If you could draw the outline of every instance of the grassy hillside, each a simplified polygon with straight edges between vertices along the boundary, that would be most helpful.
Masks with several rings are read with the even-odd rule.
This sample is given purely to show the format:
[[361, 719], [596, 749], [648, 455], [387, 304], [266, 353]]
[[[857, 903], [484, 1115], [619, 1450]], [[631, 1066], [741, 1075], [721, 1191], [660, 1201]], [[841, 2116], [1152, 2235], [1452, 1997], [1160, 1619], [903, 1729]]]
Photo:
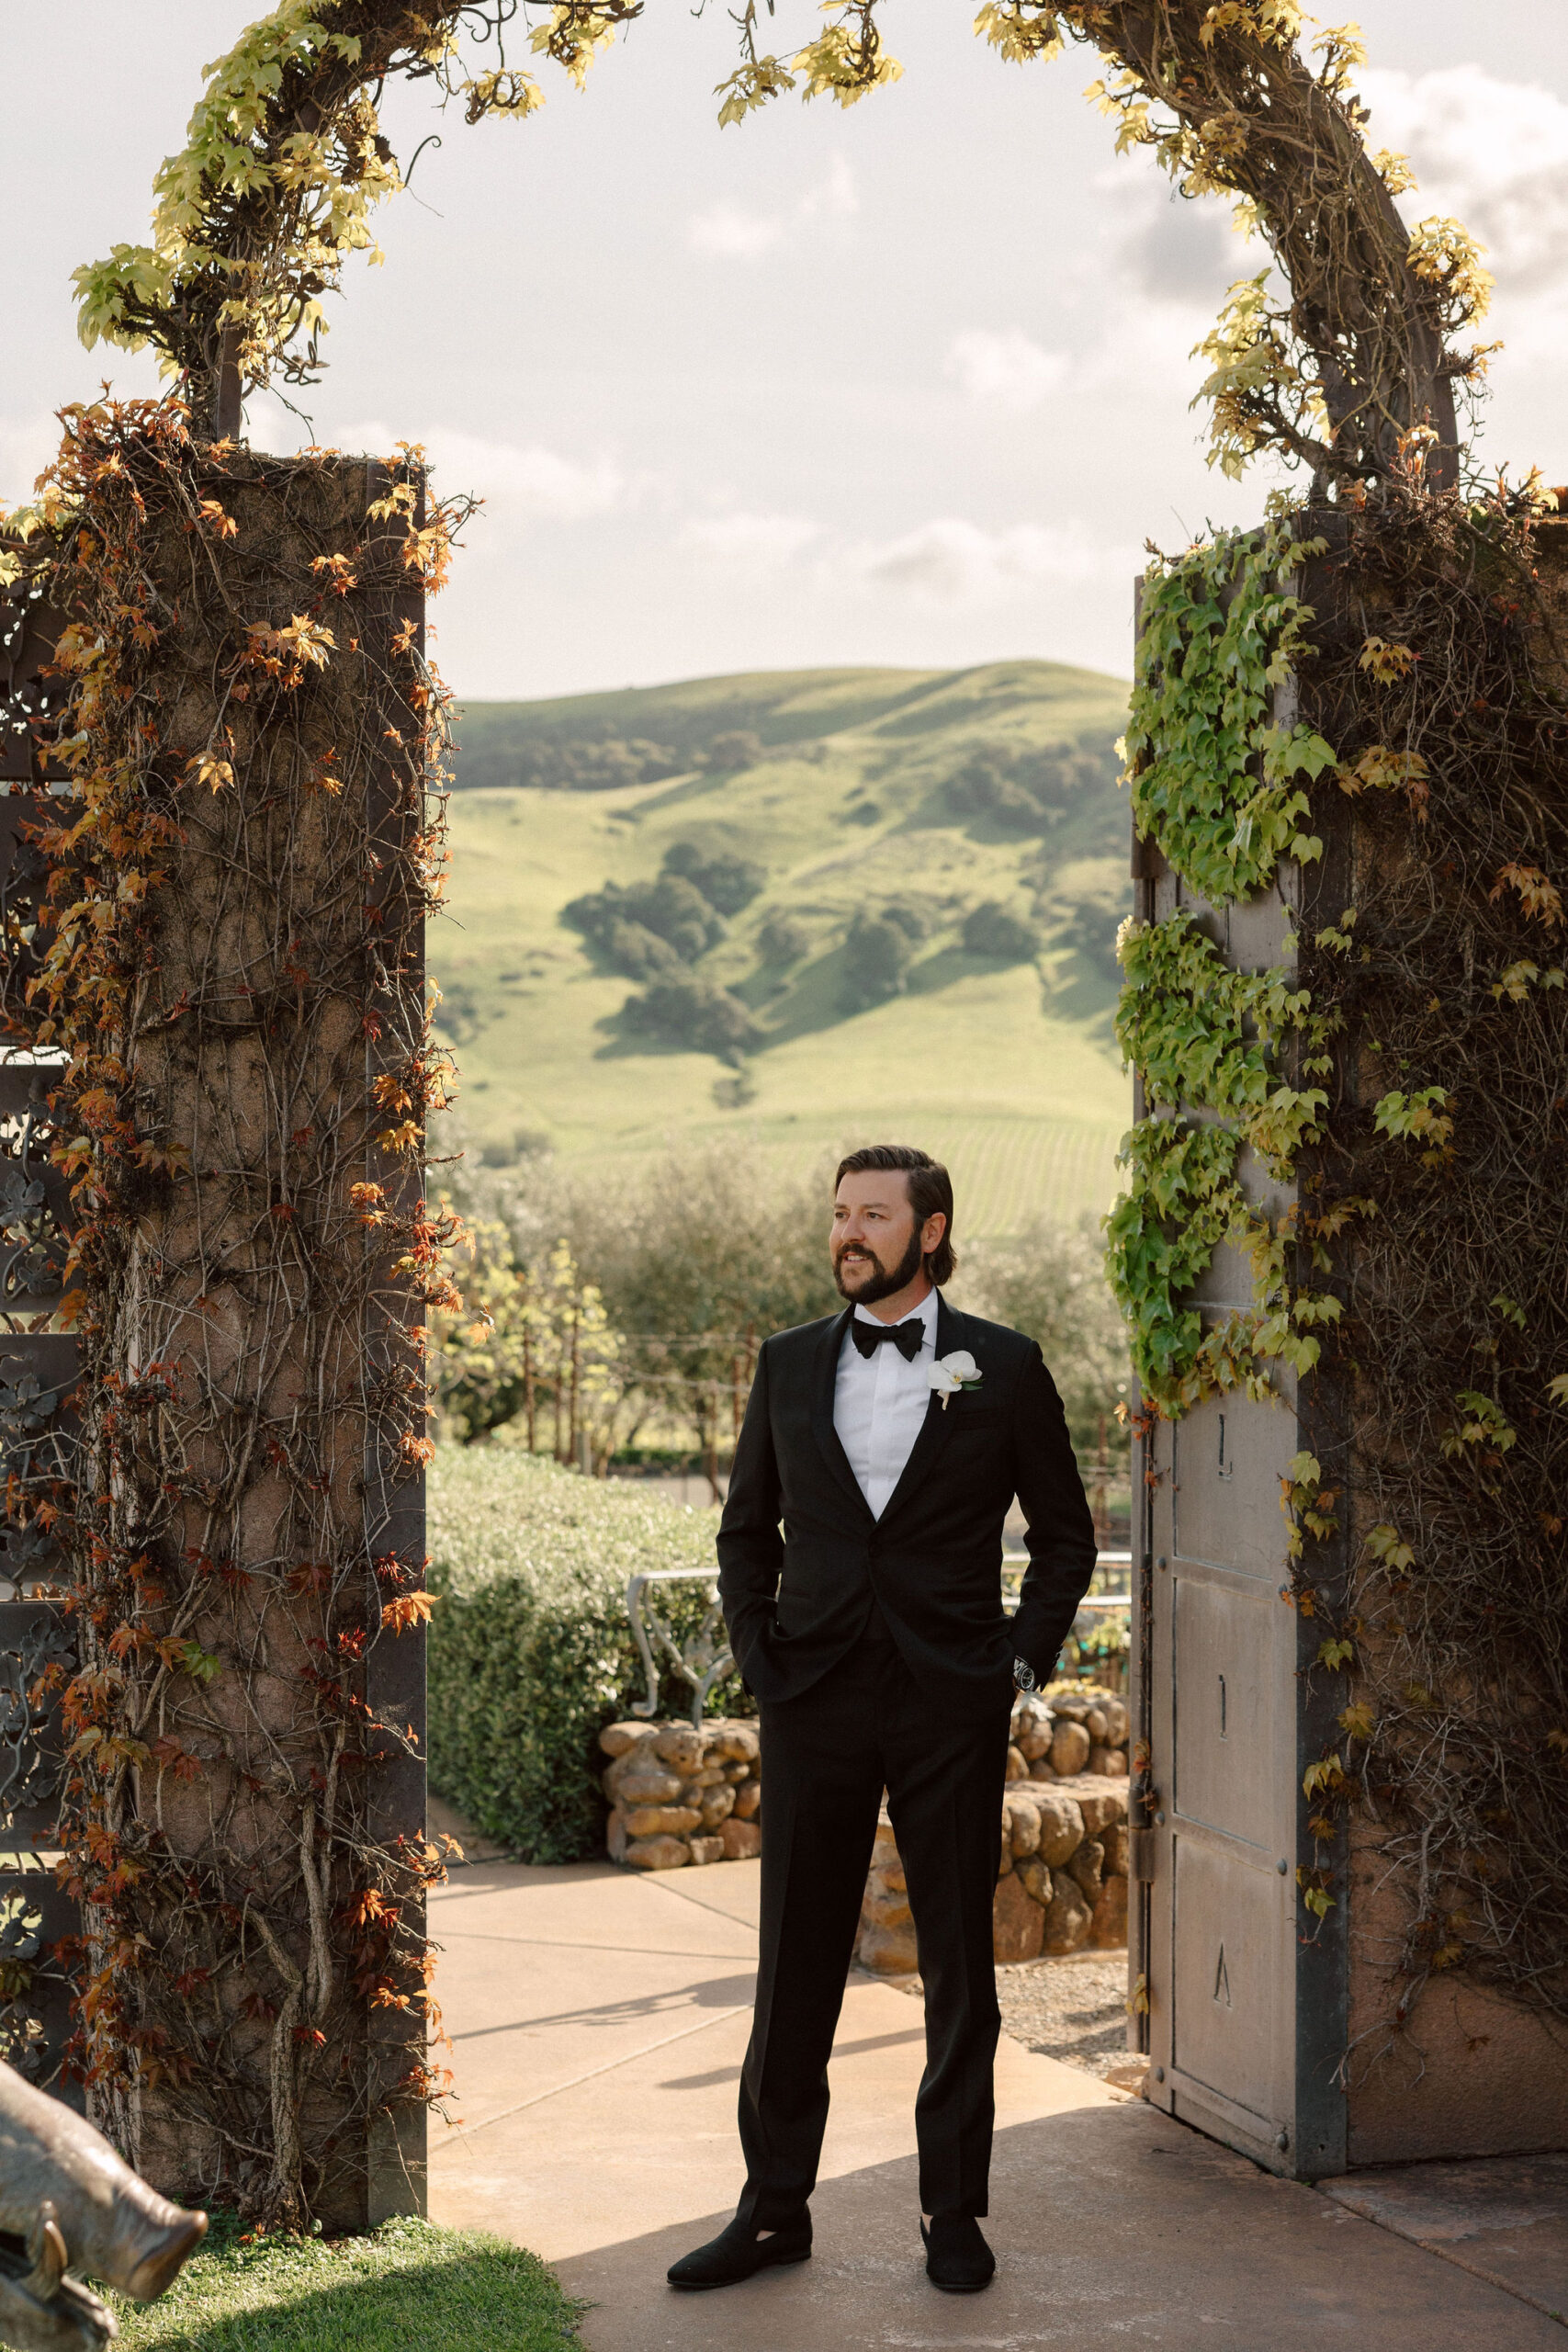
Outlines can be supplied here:
[[[469, 1136], [494, 1160], [539, 1137], [571, 1158], [656, 1151], [668, 1139], [747, 1132], [794, 1166], [847, 1141], [895, 1135], [946, 1155], [961, 1187], [961, 1230], [1008, 1232], [1041, 1204], [1066, 1215], [1103, 1204], [1112, 1186], [1111, 1157], [1130, 1109], [1109, 1021], [1116, 987], [1110, 941], [1129, 902], [1126, 802], [1111, 747], [1124, 720], [1124, 689], [1111, 679], [1044, 662], [1021, 661], [955, 673], [856, 670], [748, 675], [531, 704], [470, 705], [460, 717], [449, 921], [432, 933], [430, 960], [446, 997], [439, 1018], [462, 1068], [462, 1117]], [[766, 878], [690, 971], [730, 993], [756, 1024], [742, 1067], [632, 1031], [626, 1013], [637, 986], [562, 917], [567, 906], [607, 884], [651, 882], [672, 848], [751, 860]], [[853, 920], [892, 910], [917, 942], [898, 994], [852, 1010]], [[1029, 928], [1022, 950], [980, 955], [964, 944], [965, 916], [997, 903]]]

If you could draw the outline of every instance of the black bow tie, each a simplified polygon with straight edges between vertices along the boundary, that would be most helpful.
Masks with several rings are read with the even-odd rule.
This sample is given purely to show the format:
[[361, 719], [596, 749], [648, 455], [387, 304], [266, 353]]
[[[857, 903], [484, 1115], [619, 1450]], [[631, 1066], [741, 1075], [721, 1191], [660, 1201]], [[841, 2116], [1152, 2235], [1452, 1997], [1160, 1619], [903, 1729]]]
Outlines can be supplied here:
[[924, 1341], [924, 1327], [922, 1319], [917, 1317], [894, 1325], [865, 1321], [857, 1317], [852, 1319], [850, 1328], [855, 1344], [862, 1355], [868, 1360], [872, 1358], [877, 1346], [884, 1341], [892, 1341], [908, 1362], [914, 1362]]

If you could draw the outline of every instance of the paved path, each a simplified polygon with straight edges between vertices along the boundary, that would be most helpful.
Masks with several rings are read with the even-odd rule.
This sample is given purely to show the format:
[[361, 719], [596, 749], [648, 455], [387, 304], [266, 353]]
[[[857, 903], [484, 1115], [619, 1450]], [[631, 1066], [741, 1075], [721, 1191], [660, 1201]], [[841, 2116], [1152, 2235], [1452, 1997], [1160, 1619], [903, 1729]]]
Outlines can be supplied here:
[[1262, 2175], [1249, 2163], [1074, 2069], [1003, 2041], [998, 2064], [998, 2124], [989, 2233], [1001, 2262], [998, 2283], [978, 2299], [937, 2295], [920, 2271], [912, 2103], [923, 2057], [919, 2011], [906, 1995], [857, 1976], [848, 1988], [833, 2067], [833, 2098], [810, 2264], [714, 2294], [678, 2297], [663, 2284], [668, 2262], [723, 2226], [739, 2188], [734, 2109], [753, 1980], [758, 1866], [744, 1862], [647, 1876], [591, 1863], [550, 1870], [486, 1860], [459, 1869], [434, 1899], [433, 1930], [444, 1951], [435, 1984], [453, 2040], [459, 2126], [433, 2130], [431, 2204], [434, 2219], [489, 2227], [540, 2252], [592, 2306], [582, 2331], [592, 2352], [908, 2352], [931, 2346], [990, 2352], [1155, 2346], [1176, 2352], [1322, 2352], [1325, 2340], [1376, 2352], [1468, 2352], [1484, 2329], [1515, 2352], [1564, 2352], [1564, 2329], [1545, 2312], [1327, 2197]]

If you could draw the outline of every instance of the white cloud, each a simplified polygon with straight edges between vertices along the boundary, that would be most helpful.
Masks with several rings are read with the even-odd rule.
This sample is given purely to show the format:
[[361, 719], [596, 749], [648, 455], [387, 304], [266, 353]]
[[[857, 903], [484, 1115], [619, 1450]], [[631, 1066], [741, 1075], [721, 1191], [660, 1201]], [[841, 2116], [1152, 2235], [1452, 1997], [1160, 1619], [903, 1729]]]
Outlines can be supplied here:
[[527, 515], [558, 520], [580, 520], [615, 511], [628, 503], [628, 483], [619, 465], [606, 454], [592, 458], [565, 455], [540, 446], [488, 441], [457, 431], [442, 431], [431, 437], [431, 455], [440, 466], [443, 489], [462, 487]]
[[959, 333], [948, 347], [943, 372], [971, 401], [1014, 413], [1023, 413], [1040, 405], [1066, 377], [1068, 365], [1063, 356], [1047, 351], [1021, 330], [997, 332], [976, 329]]
[[895, 539], [880, 544], [863, 543], [847, 551], [840, 564], [861, 585], [943, 604], [975, 604], [1005, 594], [1021, 583], [1063, 584], [1132, 576], [1140, 559], [1122, 546], [1096, 538], [1077, 526], [1063, 527], [1021, 524], [992, 531], [958, 517], [936, 518]]
[[682, 543], [729, 569], [755, 573], [777, 571], [789, 564], [811, 541], [821, 537], [820, 526], [806, 519], [785, 515], [740, 512], [728, 515], [690, 522], [682, 533]]
[[1401, 209], [1412, 220], [1436, 211], [1457, 214], [1488, 248], [1490, 265], [1509, 294], [1533, 294], [1568, 279], [1568, 105], [1543, 87], [1499, 81], [1472, 63], [1416, 76], [1393, 71], [1369, 71], [1362, 78], [1362, 94], [1371, 109], [1370, 140], [1374, 149], [1388, 146], [1407, 153], [1422, 186], [1401, 200]]
[[693, 216], [688, 226], [688, 243], [694, 251], [732, 257], [752, 257], [783, 243], [786, 232], [784, 221], [745, 212], [734, 205], [721, 200], [705, 212]]
[[323, 437], [343, 449], [389, 453], [401, 437], [423, 442], [442, 492], [468, 492], [514, 515], [536, 519], [577, 521], [621, 510], [631, 503], [631, 486], [618, 463], [606, 453], [591, 458], [563, 454], [536, 444], [522, 445], [487, 438], [437, 424], [419, 434], [398, 435], [378, 420], [351, 423]]
[[859, 198], [852, 170], [846, 161], [840, 156], [834, 159], [823, 182], [801, 199], [796, 208], [796, 219], [803, 220], [822, 217], [851, 217], [859, 210]]
[[793, 243], [795, 232], [805, 224], [822, 219], [846, 218], [859, 210], [859, 199], [852, 170], [840, 156], [832, 163], [824, 180], [781, 211], [770, 215], [750, 211], [723, 199], [688, 220], [687, 242], [693, 250], [726, 257], [750, 258]]
[[1062, 587], [1133, 579], [1143, 560], [1133, 548], [1097, 537], [1077, 523], [1059, 526], [1023, 523], [990, 531], [960, 516], [936, 517], [889, 539], [850, 540], [802, 516], [741, 512], [690, 521], [680, 534], [680, 544], [732, 575], [788, 583], [795, 595], [807, 585], [820, 597], [869, 594], [946, 606], [978, 606], [1013, 595], [1022, 584]]

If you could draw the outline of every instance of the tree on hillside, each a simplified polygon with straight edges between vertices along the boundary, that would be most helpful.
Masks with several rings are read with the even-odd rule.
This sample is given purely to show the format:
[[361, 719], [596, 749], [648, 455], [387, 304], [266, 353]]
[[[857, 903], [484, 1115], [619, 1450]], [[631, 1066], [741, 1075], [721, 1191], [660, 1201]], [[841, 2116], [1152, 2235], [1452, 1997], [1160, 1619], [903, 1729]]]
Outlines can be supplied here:
[[[499, 1326], [510, 1334], [511, 1413], [501, 1417], [517, 1422], [523, 1363], [519, 1301], [535, 1298], [560, 1252], [582, 1295], [601, 1302], [614, 1341], [613, 1370], [624, 1398], [619, 1426], [626, 1442], [646, 1426], [686, 1435], [712, 1468], [733, 1443], [761, 1338], [833, 1309], [838, 1302], [828, 1264], [831, 1165], [803, 1179], [782, 1178], [755, 1147], [738, 1143], [678, 1149], [645, 1165], [569, 1172], [543, 1159], [503, 1175], [460, 1165], [453, 1173], [452, 1194], [481, 1231], [481, 1261], [505, 1268], [490, 1300]], [[501, 1345], [480, 1332], [474, 1342], [482, 1352]], [[494, 1378], [484, 1357], [473, 1385]], [[536, 1442], [550, 1445], [549, 1432], [539, 1418]]]
[[705, 763], [710, 772], [717, 774], [738, 773], [754, 764], [761, 757], [763, 747], [760, 736], [752, 729], [736, 729], [719, 733], [712, 739], [706, 750]]
[[840, 1006], [849, 1014], [865, 1010], [903, 992], [915, 951], [930, 933], [932, 921], [926, 908], [910, 898], [897, 897], [884, 901], [878, 908], [860, 908], [852, 920], [844, 943]]
[[851, 1014], [876, 1005], [903, 991], [915, 948], [907, 930], [884, 915], [862, 910], [855, 915], [844, 944], [840, 1008]]
[[784, 965], [796, 962], [807, 953], [811, 944], [811, 933], [798, 918], [782, 910], [775, 910], [765, 918], [757, 933], [758, 950], [765, 965]]
[[998, 900], [986, 900], [972, 910], [964, 920], [962, 934], [964, 947], [968, 954], [1011, 963], [1032, 960], [1038, 949], [1038, 939], [1030, 922]]
[[740, 1000], [715, 982], [694, 976], [679, 975], [656, 979], [639, 995], [628, 996], [621, 1015], [623, 1030], [630, 1036], [647, 1036], [668, 1044], [714, 1055], [734, 1068], [762, 1042], [762, 1034]]
[[1009, 830], [1023, 833], [1049, 833], [1087, 795], [1100, 790], [1119, 775], [1122, 763], [1113, 738], [1108, 733], [1085, 736], [1076, 742], [1030, 749], [1006, 745], [985, 745], [973, 752], [947, 782], [944, 794], [950, 807], [959, 815], [986, 817]]
[[1115, 1414], [1129, 1395], [1130, 1369], [1126, 1332], [1105, 1276], [1102, 1237], [1092, 1218], [1068, 1227], [1042, 1212], [1013, 1238], [972, 1243], [963, 1251], [963, 1303], [975, 1311], [1024, 1331], [1039, 1342], [1064, 1400], [1073, 1441], [1082, 1462], [1092, 1460], [1103, 1438], [1123, 1457], [1127, 1441]]
[[608, 960], [635, 978], [646, 977], [649, 969], [671, 968], [669, 958], [662, 961], [646, 944], [649, 937], [662, 944], [676, 962], [692, 965], [725, 934], [725, 922], [715, 907], [692, 881], [667, 867], [657, 878], [624, 886], [609, 880], [599, 891], [581, 896], [565, 907], [563, 920], [594, 942]]
[[664, 855], [663, 871], [687, 880], [723, 917], [736, 916], [758, 896], [767, 883], [767, 870], [764, 865], [724, 851], [706, 855], [694, 842], [684, 842], [674, 844]]

